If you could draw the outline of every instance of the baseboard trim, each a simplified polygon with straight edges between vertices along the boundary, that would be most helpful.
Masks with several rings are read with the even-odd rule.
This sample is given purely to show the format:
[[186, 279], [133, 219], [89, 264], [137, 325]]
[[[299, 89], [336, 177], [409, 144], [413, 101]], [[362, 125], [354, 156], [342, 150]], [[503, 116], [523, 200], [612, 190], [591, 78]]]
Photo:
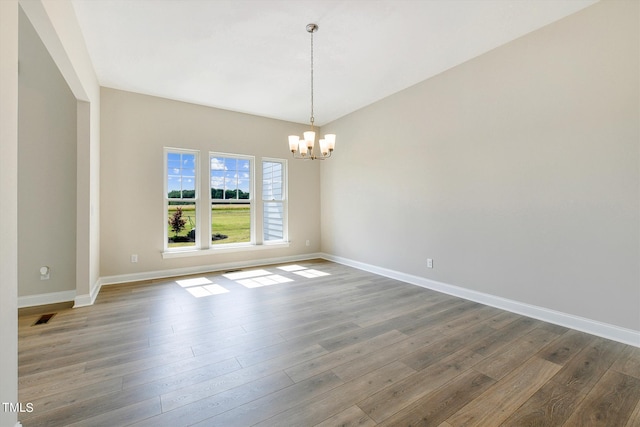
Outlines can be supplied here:
[[76, 291], [64, 291], [18, 297], [18, 308], [22, 308], [70, 301], [74, 301], [74, 308], [93, 305], [103, 285], [107, 285], [168, 278], [186, 275], [208, 273], [240, 268], [250, 268], [272, 264], [303, 261], [320, 258], [408, 283], [526, 316], [634, 346], [640, 348], [640, 331], [633, 330], [513, 300], [460, 287], [346, 258], [323, 253], [314, 253], [294, 256], [264, 259], [247, 262], [238, 262], [190, 267], [101, 277], [93, 285], [89, 294], [76, 295]]
[[547, 322], [573, 329], [640, 348], [640, 331], [633, 330], [569, 314], [476, 291], [393, 270], [380, 267], [341, 257], [322, 253], [320, 257], [324, 259], [352, 267], [447, 294], [476, 302]]
[[91, 287], [89, 294], [85, 294], [77, 295], [74, 300], [74, 304], [73, 308], [75, 308], [93, 305], [96, 299], [101, 287], [101, 279], [99, 278]]
[[320, 253], [312, 253], [311, 254], [254, 260], [249, 262], [245, 261], [219, 264], [213, 264], [164, 270], [101, 277], [99, 281], [101, 286], [148, 280], [154, 280], [187, 275], [208, 273], [241, 268], [250, 268], [272, 264], [276, 264], [309, 260], [313, 259], [324, 258]]
[[67, 291], [61, 291], [42, 294], [23, 296], [18, 297], [18, 308], [23, 308], [65, 302], [74, 301], [76, 296], [76, 292], [72, 290]]

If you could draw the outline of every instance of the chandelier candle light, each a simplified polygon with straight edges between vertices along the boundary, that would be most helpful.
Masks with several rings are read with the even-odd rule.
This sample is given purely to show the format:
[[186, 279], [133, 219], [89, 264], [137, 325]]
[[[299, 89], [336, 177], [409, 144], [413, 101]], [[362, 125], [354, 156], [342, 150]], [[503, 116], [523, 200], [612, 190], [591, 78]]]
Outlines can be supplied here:
[[306, 30], [311, 34], [311, 115], [310, 119], [311, 127], [310, 131], [304, 132], [303, 139], [296, 135], [289, 135], [289, 146], [294, 158], [298, 159], [313, 160], [317, 159], [322, 160], [331, 157], [333, 151], [335, 147], [336, 134], [326, 134], [323, 139], [319, 139], [319, 154], [315, 154], [315, 139], [314, 114], [313, 103], [314, 99], [313, 94], [313, 33], [318, 30], [318, 26], [312, 23], [307, 25]]

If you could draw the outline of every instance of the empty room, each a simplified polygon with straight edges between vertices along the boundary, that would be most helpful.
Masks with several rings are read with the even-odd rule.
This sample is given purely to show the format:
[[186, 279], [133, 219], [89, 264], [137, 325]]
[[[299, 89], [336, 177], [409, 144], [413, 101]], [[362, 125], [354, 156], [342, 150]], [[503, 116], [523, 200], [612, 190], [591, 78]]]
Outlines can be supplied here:
[[1, 0], [0, 5], [0, 397], [0, 427], [71, 426], [622, 426], [640, 426], [640, 3], [634, 0], [379, 0]]

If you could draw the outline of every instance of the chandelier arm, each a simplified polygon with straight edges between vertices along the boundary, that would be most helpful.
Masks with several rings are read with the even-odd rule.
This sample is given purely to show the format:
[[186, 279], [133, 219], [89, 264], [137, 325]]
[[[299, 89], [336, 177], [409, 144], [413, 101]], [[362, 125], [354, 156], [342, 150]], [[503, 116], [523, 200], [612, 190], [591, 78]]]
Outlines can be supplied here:
[[292, 152], [292, 157], [293, 159], [306, 160], [325, 160], [331, 157], [333, 151], [331, 151], [326, 155], [319, 155], [311, 154], [303, 156], [299, 154], [297, 153], [299, 152]]
[[309, 156], [298, 156], [294, 154], [293, 157], [293, 159], [298, 160], [314, 160], [315, 158], [315, 157], [313, 158]]

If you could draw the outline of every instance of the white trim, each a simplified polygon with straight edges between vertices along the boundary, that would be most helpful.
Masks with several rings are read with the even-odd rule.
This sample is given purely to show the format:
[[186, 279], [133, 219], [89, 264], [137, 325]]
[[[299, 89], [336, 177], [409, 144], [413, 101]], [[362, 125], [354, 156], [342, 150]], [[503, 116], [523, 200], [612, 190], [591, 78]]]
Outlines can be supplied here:
[[74, 304], [73, 308], [75, 308], [93, 305], [96, 299], [101, 287], [101, 279], [99, 278], [91, 287], [90, 294], [77, 295], [74, 300]]
[[159, 279], [167, 278], [186, 275], [206, 273], [241, 268], [249, 268], [266, 265], [300, 261], [322, 258], [321, 254], [315, 253], [292, 256], [263, 259], [247, 262], [247, 261], [218, 264], [205, 265], [165, 270], [101, 277], [100, 282], [101, 285], [108, 285], [146, 280]]
[[72, 290], [64, 291], [54, 292], [42, 294], [23, 296], [18, 296], [18, 308], [32, 307], [42, 305], [59, 303], [64, 302], [73, 301], [76, 296], [76, 291]]
[[566, 327], [640, 348], [640, 331], [633, 330], [557, 311], [488, 294], [381, 267], [325, 253], [312, 253], [300, 255], [256, 260], [252, 262], [237, 262], [190, 267], [102, 277], [92, 286], [90, 295], [76, 295], [75, 291], [66, 291], [20, 297], [18, 299], [18, 308], [70, 301], [74, 301], [74, 307], [93, 305], [102, 285], [107, 285], [204, 273], [240, 268], [248, 268], [266, 265], [307, 260], [320, 258], [412, 284], [508, 311]]
[[177, 249], [175, 250], [162, 252], [162, 257], [163, 259], [210, 255], [213, 255], [221, 253], [228, 253], [250, 251], [270, 249], [278, 249], [290, 247], [290, 242], [282, 242], [278, 241], [273, 243], [265, 243], [260, 245], [256, 245], [248, 243], [236, 244], [232, 244], [216, 246], [206, 249], [193, 249], [183, 250]]
[[[256, 184], [256, 155], [236, 154], [212, 151], [209, 151], [208, 158], [207, 174], [208, 190], [205, 198], [208, 212], [208, 220], [206, 229], [209, 229], [207, 243], [198, 246], [205, 250], [226, 245], [224, 242], [218, 245], [213, 245], [210, 236], [213, 232], [211, 225], [213, 220], [212, 215], [212, 207], [213, 203], [230, 204], [244, 204], [249, 206], [250, 220], [250, 242], [243, 242], [239, 245], [233, 244], [229, 244], [232, 249], [234, 246], [251, 245], [257, 245], [256, 223], [256, 212], [257, 200], [255, 196]], [[211, 158], [221, 158], [228, 159], [245, 160], [249, 161], [250, 176], [249, 179], [249, 199], [213, 199], [211, 196]], [[226, 192], [226, 184], [223, 190], [224, 195]]]
[[[198, 219], [201, 212], [200, 181], [200, 151], [191, 149], [163, 147], [164, 177], [164, 213], [165, 217], [164, 236], [164, 249], [168, 250], [168, 228], [166, 222], [168, 219], [168, 208], [170, 202], [193, 202], [195, 208], [196, 224], [196, 228], [198, 228]], [[168, 196], [168, 154], [188, 154], [194, 156], [194, 192], [195, 190], [194, 198], [178, 198], [170, 199]], [[200, 239], [197, 233], [193, 248], [200, 246]]]
[[[261, 174], [262, 179], [260, 182], [260, 206], [261, 218], [262, 220], [259, 229], [261, 232], [261, 237], [260, 239], [263, 244], [274, 244], [286, 242], [288, 241], [288, 207], [289, 203], [288, 186], [288, 163], [287, 159], [282, 159], [267, 157], [262, 157], [260, 162], [261, 168]], [[282, 204], [283, 212], [283, 236], [281, 240], [277, 240], [271, 241], [265, 240], [264, 221], [265, 216], [264, 207], [266, 202], [279, 202]], [[264, 181], [264, 162], [279, 163], [282, 165], [282, 172], [283, 198], [280, 200], [264, 200], [264, 189], [262, 185]]]
[[540, 320], [616, 341], [640, 348], [640, 331], [633, 330], [557, 311], [488, 294], [448, 284], [417, 276], [341, 257], [322, 253], [320, 257], [324, 259], [408, 283], [487, 305]]

